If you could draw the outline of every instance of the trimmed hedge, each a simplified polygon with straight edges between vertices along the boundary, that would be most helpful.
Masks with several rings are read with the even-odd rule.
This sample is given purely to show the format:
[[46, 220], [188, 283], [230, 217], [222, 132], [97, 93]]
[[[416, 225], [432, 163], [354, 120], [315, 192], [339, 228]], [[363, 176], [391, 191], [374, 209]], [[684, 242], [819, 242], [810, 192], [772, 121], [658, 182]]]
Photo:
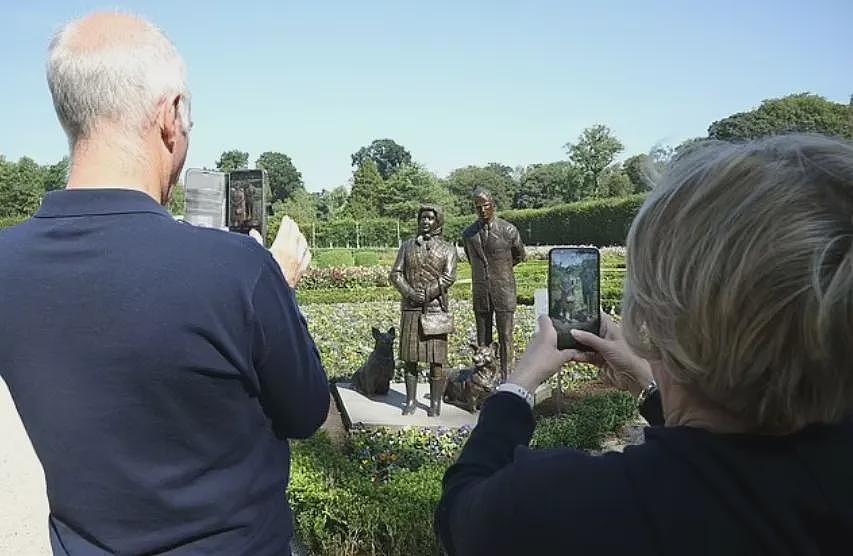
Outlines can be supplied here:
[[350, 267], [354, 266], [354, 259], [352, 251], [348, 249], [332, 249], [320, 251], [313, 257], [313, 265], [317, 268], [323, 269], [327, 268]]
[[[628, 230], [644, 199], [644, 194], [625, 197], [600, 199], [539, 209], [510, 210], [501, 212], [500, 216], [514, 224], [520, 232], [526, 245], [552, 245], [577, 244], [602, 246], [611, 245], [623, 245]], [[329, 222], [299, 222], [300, 228], [315, 247], [397, 246], [399, 240], [411, 237], [415, 234], [416, 224], [414, 216], [409, 220], [399, 221], [389, 218], [380, 218], [358, 221], [345, 219]], [[475, 221], [475, 215], [448, 217], [445, 222], [444, 237], [450, 241], [459, 243], [463, 229]], [[268, 234], [271, 242], [277, 231], [277, 226], [271, 225]]]
[[644, 194], [626, 197], [606, 199], [569, 204], [543, 209], [531, 209], [502, 212], [501, 217], [513, 223], [519, 230], [525, 243], [533, 245], [544, 244], [548, 245], [575, 244], [602, 246], [615, 245], [623, 245], [631, 224], [645, 198]]
[[374, 251], [362, 251], [360, 250], [354, 253], [354, 265], [360, 267], [365, 267], [378, 266], [380, 263], [380, 258], [378, 253]]

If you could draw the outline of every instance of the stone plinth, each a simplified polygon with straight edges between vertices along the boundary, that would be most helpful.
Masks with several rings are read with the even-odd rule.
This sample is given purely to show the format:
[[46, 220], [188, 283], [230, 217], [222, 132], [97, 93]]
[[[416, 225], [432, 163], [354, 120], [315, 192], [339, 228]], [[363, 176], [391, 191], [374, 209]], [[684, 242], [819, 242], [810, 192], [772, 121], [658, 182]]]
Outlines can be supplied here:
[[441, 408], [441, 415], [437, 417], [427, 417], [429, 405], [429, 383], [418, 383], [417, 408], [413, 415], [402, 415], [402, 408], [406, 399], [404, 383], [392, 383], [388, 395], [369, 398], [357, 391], [348, 383], [338, 383], [333, 386], [333, 394], [340, 407], [342, 420], [347, 428], [359, 424], [369, 428], [379, 428], [398, 429], [408, 426], [415, 426], [429, 428], [437, 427], [456, 428], [476, 425], [478, 416], [443, 401]]

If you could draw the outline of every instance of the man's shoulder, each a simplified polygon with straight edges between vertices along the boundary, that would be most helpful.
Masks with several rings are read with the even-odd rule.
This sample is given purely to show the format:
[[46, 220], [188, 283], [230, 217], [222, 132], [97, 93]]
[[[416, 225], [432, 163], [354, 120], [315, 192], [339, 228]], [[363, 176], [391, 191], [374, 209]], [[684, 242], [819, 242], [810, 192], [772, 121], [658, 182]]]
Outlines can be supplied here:
[[476, 236], [479, 231], [480, 226], [479, 225], [479, 221], [475, 221], [464, 229], [462, 234], [464, 238], [470, 238]]
[[495, 217], [494, 224], [496, 227], [505, 231], [516, 231], [517, 229], [515, 225], [508, 221], [499, 217]]
[[182, 249], [189, 261], [202, 259], [221, 264], [231, 264], [246, 265], [245, 268], [255, 268], [271, 257], [269, 251], [252, 238], [243, 234], [211, 228], [203, 227], [181, 222], [174, 232], [181, 244]]

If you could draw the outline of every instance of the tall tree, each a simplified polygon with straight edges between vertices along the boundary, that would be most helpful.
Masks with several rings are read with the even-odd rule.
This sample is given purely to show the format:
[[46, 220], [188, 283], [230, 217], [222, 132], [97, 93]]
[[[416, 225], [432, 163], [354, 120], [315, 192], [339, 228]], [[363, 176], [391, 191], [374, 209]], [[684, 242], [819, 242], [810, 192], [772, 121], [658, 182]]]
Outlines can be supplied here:
[[634, 186], [629, 176], [625, 170], [622, 164], [616, 163], [606, 168], [600, 175], [600, 183], [596, 197], [617, 197], [631, 194], [634, 190]]
[[764, 100], [757, 109], [735, 114], [711, 124], [708, 130], [708, 138], [730, 141], [748, 140], [766, 136], [794, 132], [809, 132], [849, 138], [853, 138], [853, 132], [847, 105], [830, 101], [821, 96], [808, 93], [799, 93], [780, 98]]
[[412, 157], [408, 150], [391, 139], [375, 139], [369, 146], [363, 147], [351, 155], [352, 165], [360, 167], [366, 159], [372, 160], [376, 165], [378, 171], [382, 178], [387, 180], [397, 169], [404, 165], [412, 163]]
[[298, 190], [304, 191], [304, 186], [301, 173], [295, 167], [291, 159], [288, 155], [282, 153], [269, 151], [260, 155], [255, 164], [256, 168], [263, 169], [267, 172], [270, 189], [272, 198], [271, 202], [280, 201], [284, 201], [290, 197]]
[[46, 191], [56, 190], [65, 188], [67, 184], [70, 161], [67, 155], [55, 164], [43, 167], [44, 183], [44, 187]]
[[0, 215], [9, 217], [30, 216], [38, 209], [44, 194], [44, 171], [36, 162], [27, 157], [23, 157], [16, 163], [8, 162], [0, 155]]
[[444, 184], [436, 176], [418, 164], [408, 164], [398, 169], [386, 183], [383, 194], [380, 199], [381, 212], [383, 216], [389, 216], [401, 219], [414, 219], [420, 204], [427, 203], [438, 205], [443, 209], [446, 215], [453, 214], [453, 197]]
[[446, 179], [447, 187], [454, 196], [455, 210], [458, 214], [466, 214], [474, 212], [470, 195], [476, 187], [483, 187], [489, 190], [494, 197], [498, 207], [503, 210], [511, 207], [515, 186], [512, 177], [512, 168], [494, 162], [485, 167], [469, 166], [453, 170]]
[[229, 172], [241, 169], [247, 169], [248, 167], [249, 153], [234, 149], [229, 151], [223, 152], [216, 164], [216, 170], [223, 172]]
[[171, 196], [167, 207], [170, 213], [175, 216], [182, 216], [186, 214], [186, 192], [183, 183], [179, 181], [174, 187], [171, 193]]
[[296, 189], [290, 197], [284, 201], [275, 202], [273, 209], [273, 220], [280, 222], [282, 215], [287, 215], [299, 223], [305, 223], [315, 221], [317, 214], [315, 198], [309, 193], [303, 189]]
[[313, 193], [316, 205], [318, 218], [322, 220], [333, 220], [342, 216], [347, 212], [350, 195], [345, 186], [339, 186], [331, 190], [324, 189], [318, 193]]
[[608, 167], [614, 160], [617, 154], [625, 148], [607, 126], [599, 124], [583, 130], [576, 143], [566, 143], [564, 146], [571, 160], [584, 174], [585, 183], [588, 193], [593, 194], [599, 189], [599, 177], [604, 169]]
[[539, 208], [564, 203], [577, 201], [583, 198], [585, 193], [584, 181], [582, 172], [569, 161], [559, 161], [554, 163], [529, 165], [523, 172], [513, 203], [513, 208]]
[[380, 215], [381, 209], [381, 200], [385, 187], [384, 181], [379, 173], [375, 163], [370, 159], [366, 159], [355, 171], [353, 175], [349, 205], [349, 211], [353, 217], [357, 219], [372, 218]]
[[639, 193], [647, 191], [652, 188], [652, 178], [663, 170], [675, 154], [675, 149], [669, 146], [663, 145], [657, 145], [647, 154], [643, 153], [630, 157], [623, 162], [622, 169], [628, 178], [632, 185], [631, 189], [633, 193]]

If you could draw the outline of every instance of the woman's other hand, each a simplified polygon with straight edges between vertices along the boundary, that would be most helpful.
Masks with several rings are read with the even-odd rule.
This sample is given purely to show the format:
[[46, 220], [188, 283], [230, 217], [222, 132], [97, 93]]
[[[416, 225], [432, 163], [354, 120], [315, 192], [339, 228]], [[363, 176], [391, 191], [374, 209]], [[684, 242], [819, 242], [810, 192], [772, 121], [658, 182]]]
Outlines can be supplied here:
[[539, 320], [539, 330], [517, 363], [515, 368], [509, 376], [506, 382], [516, 384], [532, 393], [544, 382], [559, 371], [563, 364], [581, 359], [585, 354], [576, 350], [558, 350], [557, 345], [557, 333], [550, 318], [546, 315], [540, 315]]
[[649, 362], [634, 353], [624, 339], [620, 326], [614, 322], [609, 316], [601, 312], [601, 336], [579, 330], [572, 330], [572, 334], [576, 341], [593, 350], [589, 352], [579, 352], [580, 356], [573, 359], [574, 361], [591, 363], [601, 368], [601, 377], [611, 385], [617, 388], [628, 391], [637, 396], [653, 379]]

